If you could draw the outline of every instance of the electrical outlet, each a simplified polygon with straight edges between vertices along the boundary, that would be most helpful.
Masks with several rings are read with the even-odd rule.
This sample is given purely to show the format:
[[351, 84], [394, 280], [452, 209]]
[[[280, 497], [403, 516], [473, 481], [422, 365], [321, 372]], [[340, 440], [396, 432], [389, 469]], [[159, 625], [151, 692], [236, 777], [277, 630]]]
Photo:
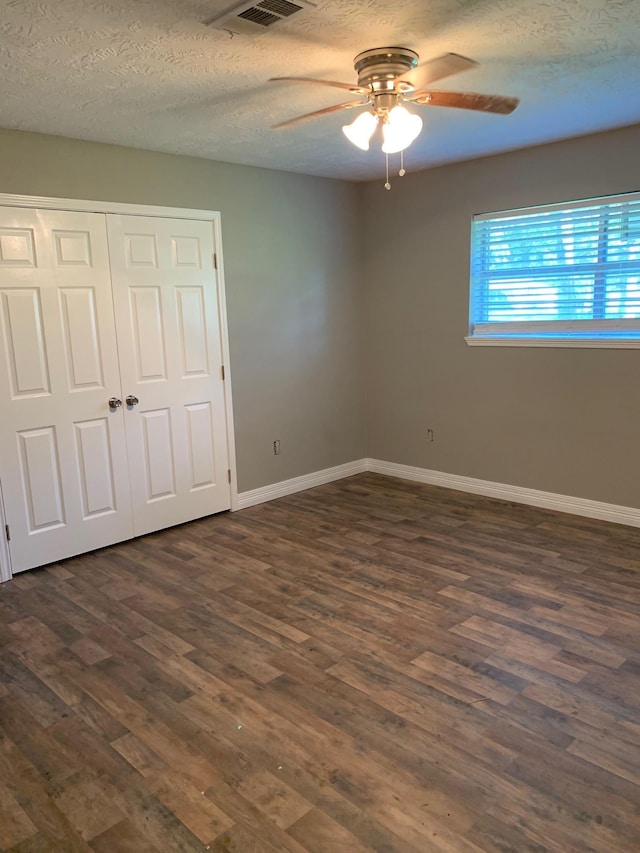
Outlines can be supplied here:
[[433, 442], [434, 440], [434, 430], [430, 428], [426, 430], [426, 438], [427, 442]]
[[275, 440], [273, 443], [273, 451], [274, 455], [280, 455], [280, 440]]

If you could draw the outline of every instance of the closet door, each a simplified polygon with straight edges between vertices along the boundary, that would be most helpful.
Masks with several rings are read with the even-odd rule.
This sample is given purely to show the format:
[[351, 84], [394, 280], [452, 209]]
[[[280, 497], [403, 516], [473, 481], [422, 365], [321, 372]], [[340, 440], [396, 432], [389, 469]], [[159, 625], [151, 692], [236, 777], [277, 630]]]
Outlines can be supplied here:
[[125, 420], [135, 534], [139, 535], [230, 508], [230, 494], [217, 277], [213, 262], [213, 232], [211, 222], [138, 216], [107, 215], [107, 225], [123, 392], [127, 401]]
[[14, 573], [131, 537], [133, 533], [122, 409], [109, 407], [108, 399], [121, 396], [104, 215], [0, 207], [0, 479], [11, 537], [10, 550]]

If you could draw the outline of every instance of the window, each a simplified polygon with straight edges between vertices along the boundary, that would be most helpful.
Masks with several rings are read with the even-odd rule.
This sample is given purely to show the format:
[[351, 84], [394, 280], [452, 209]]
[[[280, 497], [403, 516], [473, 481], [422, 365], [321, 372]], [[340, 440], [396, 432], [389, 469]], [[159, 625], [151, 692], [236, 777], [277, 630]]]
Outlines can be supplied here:
[[472, 225], [471, 268], [470, 335], [466, 340], [471, 344], [506, 345], [640, 347], [640, 192], [626, 195], [488, 214], [475, 215]]

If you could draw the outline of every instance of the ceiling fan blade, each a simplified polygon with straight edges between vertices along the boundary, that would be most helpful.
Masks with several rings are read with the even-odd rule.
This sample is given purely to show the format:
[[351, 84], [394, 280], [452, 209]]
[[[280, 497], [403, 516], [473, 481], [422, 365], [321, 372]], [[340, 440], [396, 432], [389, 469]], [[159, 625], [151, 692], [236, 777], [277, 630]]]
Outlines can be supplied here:
[[347, 102], [339, 104], [322, 109], [290, 119], [272, 126], [272, 129], [281, 129], [295, 124], [304, 121], [337, 111], [357, 107], [368, 106], [368, 101], [356, 101], [352, 102]]
[[474, 93], [464, 93], [433, 90], [414, 93], [408, 100], [416, 104], [457, 108], [495, 113], [507, 115], [513, 112], [520, 102], [518, 98]]
[[313, 83], [342, 89], [350, 92], [354, 94], [368, 94], [369, 90], [368, 88], [358, 86], [357, 84], [351, 84], [314, 78], [300, 77], [276, 77], [268, 79], [270, 82], [283, 81], [296, 82]]
[[433, 82], [472, 68], [478, 65], [476, 61], [454, 53], [449, 53], [423, 63], [415, 69], [399, 77], [396, 82], [407, 82], [416, 89], [421, 89]]

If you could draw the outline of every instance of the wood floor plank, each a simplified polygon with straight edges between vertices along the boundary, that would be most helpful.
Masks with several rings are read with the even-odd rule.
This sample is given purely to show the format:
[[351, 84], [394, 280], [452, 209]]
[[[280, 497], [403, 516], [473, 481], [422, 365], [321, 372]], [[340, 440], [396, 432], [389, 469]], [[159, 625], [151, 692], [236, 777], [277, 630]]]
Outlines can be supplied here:
[[237, 789], [244, 797], [254, 803], [258, 809], [280, 828], [285, 829], [305, 815], [312, 808], [311, 804], [270, 771], [261, 771], [242, 780]]
[[0, 784], [0, 849], [10, 848], [38, 833], [36, 827], [5, 785]]
[[89, 840], [111, 828], [122, 820], [124, 816], [112, 802], [109, 793], [110, 786], [104, 784], [89, 774], [83, 773], [65, 782], [54, 796], [54, 801], [58, 807], [85, 840]]
[[365, 473], [245, 510], [204, 519], [21, 575], [0, 587], [0, 850], [10, 853], [338, 853], [632, 853], [640, 842], [640, 530]]
[[111, 827], [91, 840], [91, 849], [97, 853], [134, 853], [163, 853], [160, 849], [151, 843], [148, 837], [142, 832], [129, 820], [125, 819]]
[[337, 850], [348, 850], [352, 853], [367, 853], [367, 848], [363, 845], [347, 830], [324, 813], [314, 809], [303, 816], [296, 823], [289, 827], [288, 833], [304, 844], [310, 853], [332, 853]]

